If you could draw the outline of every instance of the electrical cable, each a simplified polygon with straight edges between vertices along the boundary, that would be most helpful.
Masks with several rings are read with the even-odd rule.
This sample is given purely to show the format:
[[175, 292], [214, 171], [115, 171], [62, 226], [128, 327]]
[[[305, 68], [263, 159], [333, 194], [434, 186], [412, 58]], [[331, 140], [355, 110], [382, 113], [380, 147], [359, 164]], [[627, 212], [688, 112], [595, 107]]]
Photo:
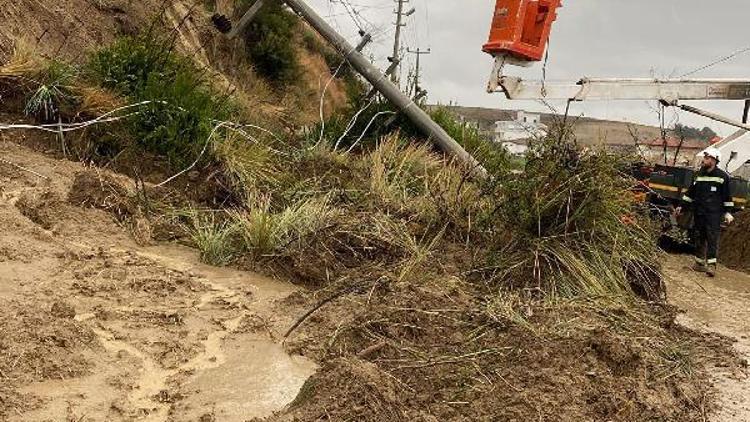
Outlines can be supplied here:
[[319, 114], [321, 125], [319, 139], [313, 147], [314, 148], [318, 147], [323, 140], [325, 129], [324, 104], [325, 96], [328, 89], [330, 85], [337, 76], [340, 71], [344, 65], [348, 63], [347, 59], [344, 58], [329, 79], [325, 85], [321, 95], [319, 109]]
[[373, 116], [368, 124], [365, 128], [362, 133], [359, 137], [350, 147], [346, 152], [349, 153], [356, 147], [366, 134], [370, 127], [379, 116], [389, 114], [394, 115], [397, 113], [390, 111], [381, 111]]
[[333, 149], [336, 151], [340, 145], [342, 141], [356, 124], [361, 114], [369, 108], [374, 103], [376, 98], [374, 96], [368, 103], [357, 111], [350, 120], [346, 128], [342, 134], [338, 139], [335, 144]]
[[686, 77], [710, 68], [722, 63], [729, 61], [743, 54], [750, 52], [750, 46], [738, 50], [731, 54], [723, 57], [712, 62], [708, 64], [695, 69], [695, 70], [686, 73], [680, 76], [680, 78]]

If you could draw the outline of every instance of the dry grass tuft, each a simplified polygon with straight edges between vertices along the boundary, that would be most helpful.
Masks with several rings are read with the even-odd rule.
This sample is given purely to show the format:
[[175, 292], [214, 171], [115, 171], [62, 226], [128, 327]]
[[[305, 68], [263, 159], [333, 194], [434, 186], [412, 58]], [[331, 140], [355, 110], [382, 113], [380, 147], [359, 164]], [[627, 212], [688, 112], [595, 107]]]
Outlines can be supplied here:
[[200, 252], [201, 260], [211, 265], [222, 266], [229, 264], [236, 256], [237, 249], [234, 243], [236, 228], [231, 222], [221, 220], [217, 218], [212, 214], [204, 214], [194, 211], [188, 211], [190, 225], [185, 228], [193, 243]]
[[228, 130], [223, 137], [213, 144], [215, 158], [222, 165], [224, 173], [232, 189], [241, 195], [246, 200], [251, 199], [261, 191], [271, 189], [278, 185], [278, 179], [280, 171], [280, 166], [278, 154], [263, 142], [256, 139], [248, 139]]
[[329, 195], [322, 197], [303, 199], [296, 202], [278, 212], [272, 211], [268, 198], [246, 211], [235, 211], [231, 213], [232, 219], [238, 229], [246, 250], [257, 257], [273, 255], [283, 253], [285, 247], [310, 235], [317, 232], [336, 219], [336, 212], [332, 207]]
[[72, 87], [73, 94], [78, 98], [80, 103], [77, 108], [78, 114], [86, 116], [99, 116], [125, 105], [125, 101], [122, 97], [107, 89], [101, 87], [85, 85], [79, 83]]
[[394, 134], [382, 140], [377, 147], [368, 157], [370, 169], [370, 192], [381, 204], [401, 209], [407, 207], [410, 200], [427, 192], [429, 176], [443, 169], [444, 163], [425, 145], [405, 142]]
[[32, 45], [32, 43], [23, 39], [17, 39], [14, 46], [13, 54], [8, 62], [0, 66], [0, 79], [5, 78], [19, 78], [40, 73], [44, 70], [46, 66], [44, 61]]

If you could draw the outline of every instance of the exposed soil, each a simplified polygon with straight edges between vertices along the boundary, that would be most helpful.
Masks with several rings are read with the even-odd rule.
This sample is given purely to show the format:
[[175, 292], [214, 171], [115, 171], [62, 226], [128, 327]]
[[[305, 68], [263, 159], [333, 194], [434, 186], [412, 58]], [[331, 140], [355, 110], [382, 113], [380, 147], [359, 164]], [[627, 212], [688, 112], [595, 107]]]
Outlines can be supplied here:
[[13, 44], [17, 38], [23, 38], [39, 47], [40, 51], [60, 59], [81, 61], [95, 48], [113, 41], [118, 36], [136, 34], [138, 27], [159, 9], [155, 2], [132, 2], [124, 0], [101, 0], [97, 1], [83, 0], [43, 1], [21, 0], [1, 0], [0, 6], [0, 61], [7, 59], [13, 51]]
[[482, 309], [486, 304], [471, 301], [467, 285], [445, 280], [418, 286], [388, 286], [389, 293], [378, 292], [344, 298], [322, 309], [303, 325], [288, 345], [325, 362], [319, 372], [311, 378], [288, 411], [272, 420], [285, 421], [344, 420], [390, 421], [396, 420], [507, 421], [547, 420], [564, 421], [626, 421], [641, 420], [702, 421], [713, 413], [717, 392], [710, 383], [712, 368], [729, 368], [721, 374], [729, 378], [740, 362], [726, 349], [731, 341], [715, 334], [699, 334], [674, 323], [674, 312], [670, 307], [658, 306], [632, 309], [595, 303], [566, 302], [515, 309]]
[[741, 271], [750, 272], [750, 211], [744, 211], [736, 214], [736, 220], [733, 224], [726, 228], [722, 234], [720, 253], [720, 259], [723, 264], [733, 269]]
[[240, 421], [269, 415], [293, 400], [305, 380], [315, 371], [315, 364], [307, 359], [285, 353], [279, 338], [292, 319], [277, 312], [277, 302], [296, 290], [294, 286], [249, 273], [203, 266], [194, 250], [174, 245], [139, 247], [119, 217], [124, 206], [113, 193], [127, 186], [128, 179], [99, 170], [90, 170], [77, 163], [56, 160], [5, 141], [0, 144], [0, 216], [0, 340], [0, 419], [11, 421], [87, 420], [126, 420], [163, 421], [204, 420]]

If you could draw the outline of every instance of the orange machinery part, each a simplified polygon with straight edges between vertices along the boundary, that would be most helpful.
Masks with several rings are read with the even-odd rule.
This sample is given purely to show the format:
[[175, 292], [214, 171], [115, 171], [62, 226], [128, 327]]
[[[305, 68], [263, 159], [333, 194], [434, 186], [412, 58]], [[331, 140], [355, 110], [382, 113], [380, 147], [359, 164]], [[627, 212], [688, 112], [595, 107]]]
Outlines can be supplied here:
[[497, 0], [488, 43], [483, 46], [483, 51], [493, 55], [507, 54], [522, 61], [542, 61], [552, 26], [557, 16], [556, 10], [562, 6], [561, 0]]

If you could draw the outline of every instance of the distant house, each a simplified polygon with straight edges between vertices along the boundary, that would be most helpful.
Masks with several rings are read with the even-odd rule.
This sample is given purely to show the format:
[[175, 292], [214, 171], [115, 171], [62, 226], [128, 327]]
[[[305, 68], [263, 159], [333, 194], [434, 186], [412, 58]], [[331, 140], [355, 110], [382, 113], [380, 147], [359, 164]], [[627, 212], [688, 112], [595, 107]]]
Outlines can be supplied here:
[[[500, 143], [511, 142], [522, 145], [526, 143], [517, 140], [501, 139], [497, 138], [520, 136], [527, 139], [534, 137], [529, 135], [527, 130], [515, 125], [518, 123], [535, 124], [535, 121], [552, 129], [560, 119], [550, 113], [533, 113], [525, 112], [519, 116], [519, 111], [476, 107], [465, 107], [453, 105], [445, 107], [463, 122], [475, 122], [482, 135], [489, 139]], [[661, 132], [660, 128], [656, 127], [624, 122], [601, 120], [578, 116], [570, 116], [569, 122], [572, 126], [577, 143], [582, 146], [598, 147], [602, 146], [612, 150], [635, 153], [638, 140], [659, 138]], [[444, 107], [435, 105], [429, 107], [436, 108]]]
[[541, 122], [541, 114], [522, 111], [517, 111], [513, 120], [500, 120], [495, 122], [493, 137], [494, 141], [501, 144], [505, 148], [512, 154], [519, 156], [525, 155], [528, 149], [528, 141], [532, 139], [540, 138], [545, 136], [548, 130], [547, 126]]
[[504, 141], [500, 144], [511, 154], [515, 156], [523, 156], [527, 154], [528, 148], [528, 140], [524, 139], [521, 139], [513, 141]]
[[542, 137], [546, 135], [548, 128], [545, 124], [541, 123], [541, 114], [522, 111], [517, 111], [515, 119], [511, 120], [501, 120], [495, 122], [494, 140], [500, 143], [508, 141], [512, 141], [525, 140]]
[[708, 142], [697, 139], [681, 139], [671, 136], [664, 139], [658, 138], [638, 145], [639, 152], [646, 160], [655, 163], [665, 163], [669, 165], [686, 166], [693, 166], [695, 156], [708, 146]]

